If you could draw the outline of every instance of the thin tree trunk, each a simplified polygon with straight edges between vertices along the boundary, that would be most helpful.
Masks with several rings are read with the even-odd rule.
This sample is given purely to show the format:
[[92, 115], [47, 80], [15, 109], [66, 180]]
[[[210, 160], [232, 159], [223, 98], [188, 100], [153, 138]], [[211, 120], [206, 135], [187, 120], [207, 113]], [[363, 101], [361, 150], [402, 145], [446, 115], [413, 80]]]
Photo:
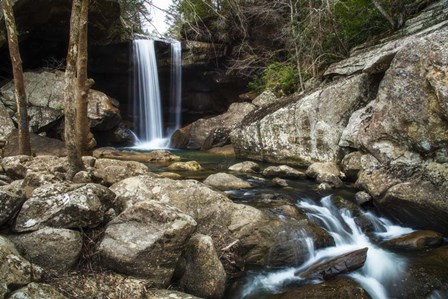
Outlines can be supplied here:
[[81, 0], [81, 4], [79, 26], [79, 35], [77, 63], [77, 77], [76, 100], [76, 108], [77, 112], [76, 119], [76, 131], [77, 135], [76, 142], [82, 155], [87, 153], [89, 149], [88, 146], [90, 134], [87, 112], [88, 106], [88, 93], [93, 81], [87, 78], [87, 64], [88, 60], [87, 39], [88, 10], [89, 0]]
[[18, 118], [19, 140], [19, 154], [31, 155], [30, 137], [27, 107], [27, 102], [23, 74], [22, 62], [19, 49], [19, 45], [17, 31], [14, 17], [11, 5], [10, 0], [3, 0], [3, 10], [7, 32], [10, 56], [11, 60], [14, 80], [16, 101]]
[[391, 25], [394, 30], [396, 28], [396, 24], [393, 19], [386, 11], [382, 6], [377, 0], [372, 0], [372, 1], [374, 5], [377, 9], [385, 18]]
[[79, 50], [78, 46], [80, 32], [79, 28], [81, 8], [81, 0], [73, 0], [70, 24], [70, 32], [68, 53], [66, 61], [65, 82], [65, 88], [64, 92], [65, 102], [65, 141], [69, 166], [67, 174], [67, 179], [71, 180], [75, 174], [84, 168], [81, 152], [77, 143], [76, 121], [77, 117], [76, 97], [78, 92], [77, 89], [77, 59]]

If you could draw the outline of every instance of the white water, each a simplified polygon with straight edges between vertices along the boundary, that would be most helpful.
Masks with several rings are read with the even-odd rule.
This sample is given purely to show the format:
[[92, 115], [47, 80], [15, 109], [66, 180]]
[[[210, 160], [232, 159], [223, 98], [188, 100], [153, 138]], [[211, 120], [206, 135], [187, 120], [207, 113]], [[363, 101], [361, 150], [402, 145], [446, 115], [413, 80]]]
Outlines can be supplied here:
[[[367, 258], [363, 268], [350, 274], [374, 299], [388, 299], [386, 286], [391, 284], [405, 270], [406, 260], [398, 255], [380, 248], [369, 239], [356, 224], [354, 219], [348, 210], [335, 208], [331, 200], [331, 196], [323, 198], [319, 205], [304, 200], [296, 205], [307, 213], [308, 217], [317, 220], [334, 238], [336, 246], [322, 249], [310, 253], [310, 258], [298, 268], [291, 268], [275, 272], [261, 274], [254, 277], [247, 283], [241, 298], [256, 298], [256, 293], [263, 292], [278, 293], [284, 285], [294, 282], [299, 282], [303, 279], [293, 274], [306, 269], [312, 265], [355, 250], [368, 247]], [[363, 214], [371, 221], [374, 226], [376, 236], [382, 239], [388, 239], [411, 232], [412, 229], [397, 226], [383, 218], [379, 218], [370, 213]], [[307, 250], [313, 250], [311, 246]]]
[[172, 133], [181, 126], [181, 46], [180, 42], [176, 41], [171, 42], [172, 61], [171, 74], [170, 102], [173, 118], [170, 122], [174, 125], [166, 130], [163, 126], [163, 119], [159, 80], [155, 47], [155, 41], [146, 39], [138, 39], [133, 41], [134, 65], [134, 129], [138, 138], [134, 148], [139, 149], [150, 149], [167, 148]]

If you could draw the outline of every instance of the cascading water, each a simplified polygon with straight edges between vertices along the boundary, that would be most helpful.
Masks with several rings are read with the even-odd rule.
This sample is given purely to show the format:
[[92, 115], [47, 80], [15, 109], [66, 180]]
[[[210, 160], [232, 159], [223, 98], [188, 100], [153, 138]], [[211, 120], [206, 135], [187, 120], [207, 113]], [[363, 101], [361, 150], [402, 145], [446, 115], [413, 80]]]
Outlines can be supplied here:
[[155, 46], [155, 41], [147, 39], [138, 39], [133, 41], [134, 67], [134, 129], [138, 138], [135, 148], [140, 149], [147, 149], [166, 148], [169, 142], [170, 136], [174, 131], [180, 127], [181, 99], [181, 46], [180, 42], [176, 41], [171, 42], [172, 62], [171, 72], [170, 105], [174, 113], [170, 113], [173, 119], [170, 119], [171, 127], [167, 128], [163, 128], [162, 106]]
[[[361, 269], [350, 274], [352, 278], [358, 282], [374, 299], [388, 299], [387, 286], [389, 286], [405, 271], [406, 259], [381, 248], [374, 244], [355, 222], [354, 218], [347, 209], [338, 209], [332, 202], [331, 196], [323, 198], [319, 204], [308, 201], [301, 201], [296, 205], [306, 212], [309, 218], [317, 222], [331, 234], [335, 241], [336, 246], [314, 251], [312, 246], [307, 247], [310, 252], [308, 260], [298, 268], [291, 268], [265, 274], [260, 274], [249, 278], [243, 291], [239, 298], [264, 298], [264, 294], [281, 292], [284, 286], [293, 283], [300, 283], [302, 279], [296, 275], [312, 265], [355, 250], [368, 247], [367, 258], [365, 264]], [[394, 225], [386, 219], [377, 217], [373, 214], [360, 212], [372, 224], [374, 237], [383, 240], [389, 239], [412, 232], [412, 229], [402, 227]]]

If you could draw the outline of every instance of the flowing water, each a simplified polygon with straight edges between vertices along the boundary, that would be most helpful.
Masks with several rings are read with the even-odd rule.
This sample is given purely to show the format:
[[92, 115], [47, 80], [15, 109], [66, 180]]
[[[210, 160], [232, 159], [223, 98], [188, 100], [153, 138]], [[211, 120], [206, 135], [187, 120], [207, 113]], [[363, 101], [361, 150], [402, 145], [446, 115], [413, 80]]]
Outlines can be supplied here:
[[[347, 208], [338, 208], [332, 201], [332, 196], [326, 196], [317, 203], [311, 200], [301, 200], [296, 205], [306, 213], [308, 217], [328, 231], [334, 239], [336, 246], [318, 250], [314, 250], [312, 244], [308, 244], [309, 258], [303, 265], [282, 270], [249, 275], [243, 288], [234, 298], [269, 298], [269, 294], [281, 293], [287, 285], [296, 284], [309, 284], [309, 281], [305, 281], [299, 276], [295, 275], [311, 266], [349, 252], [368, 247], [366, 264], [359, 270], [348, 275], [355, 280], [375, 299], [388, 299], [388, 288], [392, 287], [401, 276], [406, 269], [406, 258], [381, 248], [375, 243], [379, 240], [383, 241], [412, 232], [412, 229], [398, 226], [383, 218], [378, 217], [369, 212], [358, 211], [360, 215], [369, 221], [373, 229], [371, 234], [367, 235], [356, 222], [354, 217]], [[312, 281], [317, 284], [320, 281]]]
[[138, 140], [135, 146], [136, 149], [154, 149], [167, 147], [172, 133], [181, 126], [181, 44], [177, 41], [170, 42], [171, 46], [171, 57], [170, 94], [170, 112], [170, 127], [165, 128], [164, 125], [157, 61], [155, 45], [155, 41], [147, 39], [138, 39], [133, 41], [134, 71], [134, 129]]

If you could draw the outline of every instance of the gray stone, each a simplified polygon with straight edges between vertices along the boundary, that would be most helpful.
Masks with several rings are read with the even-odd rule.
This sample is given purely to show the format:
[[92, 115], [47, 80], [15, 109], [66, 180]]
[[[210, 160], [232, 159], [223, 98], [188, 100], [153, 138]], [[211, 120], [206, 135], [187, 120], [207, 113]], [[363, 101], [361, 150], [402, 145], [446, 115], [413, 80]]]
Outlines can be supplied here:
[[16, 299], [67, 299], [67, 297], [58, 292], [55, 288], [47, 284], [37, 283], [32, 282], [25, 287], [19, 289], [10, 294], [7, 298]]
[[102, 223], [106, 212], [112, 205], [115, 198], [115, 194], [104, 186], [93, 184], [88, 184], [84, 185], [63, 183], [55, 183], [57, 184], [45, 185], [34, 190], [30, 199], [27, 200], [22, 207], [16, 219], [14, 229], [19, 232], [34, 231], [46, 226], [62, 228], [75, 228], [94, 227]]
[[243, 180], [233, 175], [225, 173], [218, 173], [208, 176], [204, 181], [204, 183], [212, 187], [222, 190], [240, 189], [251, 188], [253, 187], [250, 183]]
[[222, 298], [225, 289], [226, 281], [226, 273], [219, 259], [211, 237], [203, 235], [197, 234], [190, 239], [182, 256], [182, 258], [185, 262], [185, 268], [179, 282], [179, 284], [182, 290], [188, 293], [199, 297], [208, 298]]
[[371, 195], [364, 191], [360, 191], [355, 194], [355, 199], [358, 205], [362, 205], [364, 204], [372, 201], [372, 197]]
[[25, 200], [25, 198], [16, 194], [3, 190], [0, 189], [0, 227], [4, 224], [14, 216], [17, 211], [18, 211]]
[[50, 269], [62, 273], [66, 272], [72, 269], [77, 262], [80, 255], [83, 242], [81, 233], [72, 230], [52, 228], [44, 228], [34, 232], [10, 236], [11, 241], [15, 244], [18, 251], [22, 253], [25, 258], [34, 263], [46, 269]]
[[233, 165], [228, 168], [229, 170], [238, 172], [247, 173], [255, 173], [259, 171], [260, 170], [260, 166], [256, 163], [251, 161], [245, 161]]
[[176, 264], [189, 237], [193, 232], [196, 226], [194, 219], [168, 204], [149, 200], [137, 203], [126, 210], [108, 224], [105, 235], [98, 248], [99, 253], [103, 261], [103, 265], [118, 272], [151, 280], [155, 286], [167, 287], [171, 280]]
[[327, 183], [333, 187], [338, 188], [342, 186], [343, 184], [340, 177], [344, 177], [343, 172], [342, 174], [338, 167], [335, 163], [329, 162], [321, 163], [317, 162], [310, 165], [306, 171], [306, 175], [311, 178], [315, 179], [319, 183]]
[[112, 159], [106, 159], [102, 158], [96, 160], [93, 171], [92, 175], [94, 180], [100, 182], [105, 185], [109, 186], [126, 178], [150, 173], [148, 167], [142, 163], [134, 161], [124, 161]]
[[13, 122], [8, 112], [2, 102], [0, 100], [0, 143], [5, 143], [8, 139], [9, 134], [12, 132], [15, 127]]
[[267, 106], [274, 103], [278, 100], [276, 95], [274, 94], [272, 90], [266, 90], [264, 91], [252, 101], [252, 104], [261, 107]]
[[341, 162], [341, 168], [343, 172], [349, 180], [355, 181], [358, 177], [359, 172], [363, 169], [361, 161], [362, 153], [358, 151], [346, 155]]

